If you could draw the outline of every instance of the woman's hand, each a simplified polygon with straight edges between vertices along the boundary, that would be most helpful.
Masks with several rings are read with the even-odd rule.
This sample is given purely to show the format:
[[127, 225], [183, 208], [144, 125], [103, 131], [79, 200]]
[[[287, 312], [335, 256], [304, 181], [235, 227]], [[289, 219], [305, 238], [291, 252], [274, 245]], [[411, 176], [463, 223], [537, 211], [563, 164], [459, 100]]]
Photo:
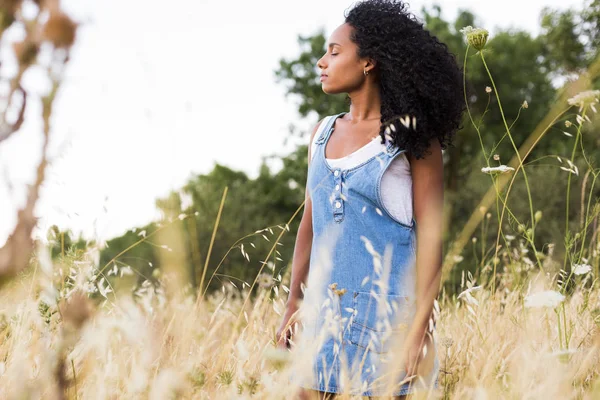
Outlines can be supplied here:
[[299, 317], [298, 308], [294, 307], [295, 308], [288, 308], [285, 313], [276, 334], [277, 346], [275, 347], [286, 349], [291, 347], [290, 339], [292, 338], [294, 334], [298, 331], [300, 322]]
[[[407, 376], [417, 375], [425, 375], [432, 366], [432, 358], [435, 352], [433, 346], [433, 342], [431, 334], [428, 330], [411, 330], [407, 335], [403, 349], [403, 357], [401, 357], [402, 367], [401, 365], [402, 371], [406, 372]], [[427, 354], [423, 356], [423, 350], [426, 345]]]

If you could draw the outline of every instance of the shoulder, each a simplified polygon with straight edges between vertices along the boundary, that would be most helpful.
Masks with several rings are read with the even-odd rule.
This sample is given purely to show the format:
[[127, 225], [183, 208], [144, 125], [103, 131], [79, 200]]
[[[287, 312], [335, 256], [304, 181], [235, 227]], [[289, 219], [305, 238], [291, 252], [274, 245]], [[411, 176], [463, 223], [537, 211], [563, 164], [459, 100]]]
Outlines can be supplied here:
[[310, 161], [312, 150], [312, 144], [314, 143], [316, 134], [321, 126], [321, 125], [327, 118], [327, 116], [318, 121], [318, 122], [314, 127], [311, 133], [309, 142], [308, 147], [309, 159]]
[[443, 156], [441, 144], [437, 138], [431, 138], [429, 141], [429, 146], [426, 152], [422, 158], [420, 158], [409, 152], [407, 158], [410, 164], [410, 168], [413, 176], [413, 180], [417, 182], [421, 181], [423, 183], [431, 182], [432, 180], [442, 176], [443, 172]]
[[327, 116], [325, 117], [324, 117], [320, 120], [318, 122], [314, 127], [311, 134], [310, 141], [312, 143], [314, 139], [315, 136], [324, 120], [328, 117]]

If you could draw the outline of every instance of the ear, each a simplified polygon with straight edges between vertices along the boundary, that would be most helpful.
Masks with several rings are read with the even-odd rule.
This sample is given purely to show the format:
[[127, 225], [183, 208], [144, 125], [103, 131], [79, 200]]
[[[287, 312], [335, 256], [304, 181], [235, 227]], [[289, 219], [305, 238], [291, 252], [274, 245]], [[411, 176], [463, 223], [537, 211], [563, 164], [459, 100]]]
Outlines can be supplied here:
[[367, 62], [364, 68], [368, 67], [375, 68], [375, 67], [377, 64], [376, 60], [372, 59], [373, 58], [369, 58], [368, 57]]

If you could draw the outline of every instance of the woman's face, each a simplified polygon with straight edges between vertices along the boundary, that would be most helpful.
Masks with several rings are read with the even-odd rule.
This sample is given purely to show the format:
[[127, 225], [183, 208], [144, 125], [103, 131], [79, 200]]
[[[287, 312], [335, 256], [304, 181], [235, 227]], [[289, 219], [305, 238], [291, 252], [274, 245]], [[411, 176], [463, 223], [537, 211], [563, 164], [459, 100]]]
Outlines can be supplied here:
[[357, 53], [357, 45], [350, 40], [350, 34], [353, 28], [349, 24], [345, 23], [334, 30], [327, 43], [327, 51], [317, 63], [318, 67], [325, 76], [320, 76], [323, 91], [328, 94], [333, 94], [350, 92], [358, 88], [365, 83], [367, 77], [364, 75], [363, 71], [366, 67], [368, 72], [372, 70], [372, 65], [366, 61], [358, 58]]

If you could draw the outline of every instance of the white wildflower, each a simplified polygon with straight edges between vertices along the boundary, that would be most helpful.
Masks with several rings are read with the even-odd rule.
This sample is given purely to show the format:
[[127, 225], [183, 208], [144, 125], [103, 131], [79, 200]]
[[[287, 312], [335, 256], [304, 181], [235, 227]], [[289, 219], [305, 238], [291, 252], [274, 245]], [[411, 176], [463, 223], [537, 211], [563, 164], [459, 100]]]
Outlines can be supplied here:
[[473, 28], [472, 26], [468, 26], [461, 29], [460, 32], [464, 34], [467, 40], [468, 44], [475, 48], [475, 49], [479, 51], [483, 49], [487, 42], [489, 34], [487, 30], [480, 28]]
[[265, 273], [261, 273], [258, 279], [258, 283], [260, 287], [267, 288], [271, 287], [274, 283], [274, 281], [273, 277], [269, 274]]
[[440, 339], [440, 344], [448, 348], [452, 346], [454, 342], [454, 340], [450, 337], [444, 337]]
[[594, 103], [598, 103], [600, 95], [600, 90], [590, 90], [581, 92], [568, 100], [569, 105], [579, 105], [579, 113], [583, 110], [584, 106], [590, 106], [595, 110]]
[[510, 171], [514, 171], [514, 169], [515, 168], [504, 165], [499, 165], [501, 166], [493, 167], [483, 167], [481, 171], [485, 173], [489, 173], [496, 172], [505, 173]]
[[547, 290], [532, 294], [525, 297], [525, 308], [534, 308], [547, 307], [554, 308], [558, 306], [565, 298], [565, 296], [558, 292], [553, 290]]
[[582, 275], [587, 273], [591, 271], [591, 266], [588, 264], [573, 264], [573, 274], [578, 275]]

